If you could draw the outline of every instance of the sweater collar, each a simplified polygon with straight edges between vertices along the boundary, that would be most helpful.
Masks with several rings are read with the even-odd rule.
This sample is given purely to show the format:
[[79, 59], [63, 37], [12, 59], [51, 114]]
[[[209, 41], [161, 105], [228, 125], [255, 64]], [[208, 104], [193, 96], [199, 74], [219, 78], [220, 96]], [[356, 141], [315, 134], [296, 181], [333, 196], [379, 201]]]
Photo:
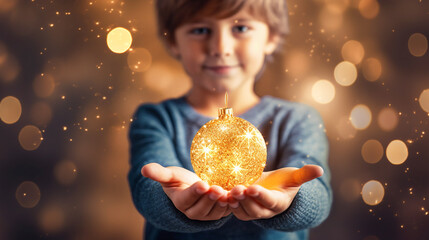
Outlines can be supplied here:
[[[175, 99], [180, 110], [184, 116], [184, 117], [200, 126], [204, 125], [209, 121], [216, 118], [206, 116], [199, 113], [186, 101], [186, 96], [182, 96], [182, 97]], [[254, 125], [257, 126], [262, 122], [264, 114], [263, 111], [265, 109], [268, 102], [269, 96], [263, 96], [258, 103], [247, 111], [237, 116], [248, 121]]]

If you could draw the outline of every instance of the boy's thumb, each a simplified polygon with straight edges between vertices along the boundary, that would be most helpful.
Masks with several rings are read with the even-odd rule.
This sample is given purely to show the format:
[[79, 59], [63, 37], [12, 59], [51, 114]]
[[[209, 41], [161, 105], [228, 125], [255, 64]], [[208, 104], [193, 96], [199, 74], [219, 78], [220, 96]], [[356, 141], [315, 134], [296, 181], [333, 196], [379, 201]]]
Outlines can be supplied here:
[[144, 166], [143, 165], [141, 172], [143, 176], [151, 179], [158, 182], [163, 183], [171, 181], [173, 174], [171, 170], [160, 165], [161, 164], [155, 163], [150, 163]]

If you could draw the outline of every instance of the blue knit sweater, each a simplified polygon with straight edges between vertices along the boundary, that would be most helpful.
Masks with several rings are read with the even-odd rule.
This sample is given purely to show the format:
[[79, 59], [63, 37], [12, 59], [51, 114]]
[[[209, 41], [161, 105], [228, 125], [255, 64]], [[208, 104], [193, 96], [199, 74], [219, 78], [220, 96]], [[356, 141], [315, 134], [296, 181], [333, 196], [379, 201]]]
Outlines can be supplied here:
[[328, 217], [332, 201], [332, 193], [329, 181], [330, 175], [327, 161], [328, 153], [328, 145], [323, 122], [317, 111], [306, 105], [265, 96], [259, 103], [239, 117], [248, 121], [259, 129], [267, 143], [267, 162], [264, 172], [284, 167], [301, 167], [307, 164], [313, 164], [320, 165], [324, 170], [323, 176], [302, 185], [291, 205], [286, 211], [269, 219], [242, 221], [235, 218], [232, 214], [217, 221], [201, 221], [188, 219], [185, 215], [175, 208], [173, 204], [163, 191], [160, 184], [141, 175], [141, 169], [145, 164], [156, 162], [164, 166], [179, 166], [193, 171], [190, 159], [190, 149], [192, 140], [199, 128], [212, 119], [196, 112], [186, 101], [184, 97], [167, 100], [159, 104], [145, 104], [140, 106], [134, 116], [130, 129], [129, 136], [131, 144], [131, 168], [128, 177], [134, 203], [136, 207], [146, 220], [145, 239], [149, 240], [156, 239], [272, 239], [307, 239], [309, 228], [317, 226]]

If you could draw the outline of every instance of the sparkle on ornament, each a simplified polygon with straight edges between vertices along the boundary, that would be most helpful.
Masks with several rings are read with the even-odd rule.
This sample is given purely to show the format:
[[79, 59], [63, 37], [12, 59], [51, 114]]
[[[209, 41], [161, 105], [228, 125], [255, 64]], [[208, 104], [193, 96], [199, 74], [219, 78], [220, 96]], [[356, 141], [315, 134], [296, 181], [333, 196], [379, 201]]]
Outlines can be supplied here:
[[241, 170], [244, 170], [239, 166], [241, 165], [237, 165], [233, 166], [233, 171], [231, 171], [235, 174], [240, 174]]

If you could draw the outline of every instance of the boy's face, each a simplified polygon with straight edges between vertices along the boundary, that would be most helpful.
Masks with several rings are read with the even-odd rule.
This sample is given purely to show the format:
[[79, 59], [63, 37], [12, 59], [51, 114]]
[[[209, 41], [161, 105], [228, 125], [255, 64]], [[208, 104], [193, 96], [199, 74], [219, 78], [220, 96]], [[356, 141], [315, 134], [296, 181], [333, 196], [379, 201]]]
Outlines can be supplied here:
[[200, 20], [182, 25], [175, 30], [175, 44], [171, 45], [171, 49], [172, 53], [178, 56], [185, 70], [192, 80], [194, 89], [197, 90], [221, 92], [232, 92], [249, 83], [253, 88], [253, 83], [257, 74], [260, 70], [263, 64], [265, 56], [271, 54], [277, 46], [277, 37], [270, 36], [268, 25], [264, 22], [253, 17], [244, 10], [242, 10], [230, 18], [218, 19], [212, 17], [204, 18]]

